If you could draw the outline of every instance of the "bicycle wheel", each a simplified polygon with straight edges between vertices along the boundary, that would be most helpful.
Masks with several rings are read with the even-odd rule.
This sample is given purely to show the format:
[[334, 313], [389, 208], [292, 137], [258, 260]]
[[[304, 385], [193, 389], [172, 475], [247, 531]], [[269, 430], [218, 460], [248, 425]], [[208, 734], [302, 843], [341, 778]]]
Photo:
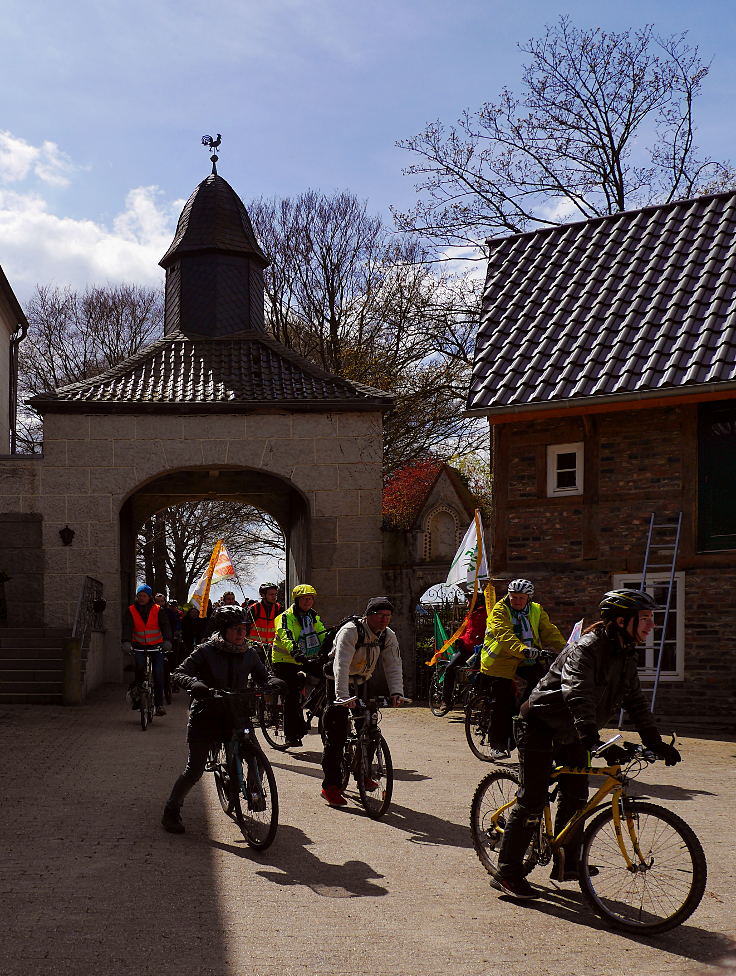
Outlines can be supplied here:
[[141, 686], [139, 694], [139, 708], [141, 729], [145, 732], [152, 718], [152, 696], [148, 687], [145, 684]]
[[212, 749], [208, 761], [208, 766], [213, 772], [216, 789], [219, 801], [224, 812], [229, 816], [233, 817], [233, 803], [231, 793], [231, 783], [228, 771], [226, 753], [224, 744], [220, 743], [218, 747]]
[[358, 744], [357, 783], [361, 802], [370, 818], [379, 819], [389, 810], [393, 787], [393, 767], [389, 748], [383, 737], [379, 736], [374, 742], [362, 737]]
[[429, 705], [432, 715], [438, 717], [442, 717], [449, 712], [450, 706], [445, 703], [444, 698], [444, 684], [443, 679], [446, 666], [440, 667], [439, 663], [434, 665], [429, 691]]
[[259, 724], [264, 737], [271, 747], [280, 751], [285, 751], [287, 747], [286, 739], [284, 733], [284, 710], [283, 699], [281, 695], [264, 695], [258, 698], [258, 712]]
[[[515, 800], [520, 784], [518, 774], [509, 770], [497, 770], [487, 774], [480, 782], [472, 799], [470, 817], [471, 832], [476, 853], [487, 872], [493, 875], [497, 867], [499, 852], [504, 830], [512, 804]], [[496, 815], [500, 808], [505, 806], [508, 808]]]
[[266, 756], [259, 750], [254, 750], [253, 755], [257, 772], [249, 768], [249, 763], [239, 754], [231, 765], [231, 777], [238, 787], [232, 791], [233, 811], [237, 823], [249, 846], [259, 850], [267, 849], [273, 841], [278, 827], [278, 796], [274, 773]]
[[355, 763], [355, 747], [354, 743], [346, 742], [343, 752], [341, 763], [341, 776], [340, 787], [343, 792], [347, 789], [352, 771]]
[[[654, 934], [668, 931], [685, 921], [699, 905], [705, 889], [707, 866], [702, 846], [691, 827], [672, 811], [648, 802], [628, 802], [622, 821], [622, 838], [633, 867], [628, 867], [622, 855], [615, 832], [612, 809], [602, 810], [585, 829], [580, 864], [580, 885], [584, 896], [596, 914], [616, 928], [635, 933]], [[639, 854], [634, 850], [629, 825], [636, 837]], [[590, 867], [598, 868], [591, 878]]]
[[465, 723], [465, 732], [467, 741], [472, 753], [480, 760], [486, 762], [493, 762], [491, 755], [493, 748], [490, 741], [491, 702], [485, 696], [479, 696], [472, 699], [466, 710]]

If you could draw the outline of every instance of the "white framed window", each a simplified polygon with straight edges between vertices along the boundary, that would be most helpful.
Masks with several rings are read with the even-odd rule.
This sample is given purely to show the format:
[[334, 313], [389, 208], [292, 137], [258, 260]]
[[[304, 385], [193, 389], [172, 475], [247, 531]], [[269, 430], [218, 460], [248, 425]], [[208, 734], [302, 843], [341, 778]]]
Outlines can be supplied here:
[[547, 497], [570, 495], [583, 495], [583, 456], [584, 448], [583, 441], [565, 444], [547, 445]]
[[[684, 681], [684, 634], [685, 574], [680, 572], [675, 574], [672, 596], [663, 649], [660, 681]], [[654, 611], [655, 628], [648, 637], [646, 645], [638, 649], [639, 657], [639, 675], [642, 682], [653, 680], [656, 674], [657, 660], [661, 642], [665, 613], [664, 609], [669, 581], [669, 573], [653, 573], [648, 576], [645, 588], [661, 608]], [[627, 575], [613, 576], [613, 588], [641, 589], [641, 575]]]

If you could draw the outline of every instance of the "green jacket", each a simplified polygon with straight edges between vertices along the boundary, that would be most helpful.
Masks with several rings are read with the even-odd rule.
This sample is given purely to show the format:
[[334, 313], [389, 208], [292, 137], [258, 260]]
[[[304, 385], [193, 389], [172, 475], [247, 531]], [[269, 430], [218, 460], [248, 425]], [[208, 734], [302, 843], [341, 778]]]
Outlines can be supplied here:
[[[514, 632], [510, 605], [506, 596], [496, 603], [489, 618], [481, 654], [481, 672], [487, 675], [513, 679], [519, 665], [527, 661], [526, 649]], [[558, 652], [562, 650], [566, 643], [557, 627], [551, 623], [547, 614], [539, 603], [530, 603], [529, 618], [535, 646], [541, 649], [550, 649]]]
[[[293, 603], [289, 608], [277, 617], [275, 621], [275, 635], [272, 650], [272, 663], [280, 663], [299, 664], [294, 659], [291, 652], [297, 644], [302, 628], [301, 624], [295, 612], [295, 607]], [[320, 617], [313, 611], [308, 611], [313, 618], [314, 629], [321, 646], [326, 633], [326, 628]]]

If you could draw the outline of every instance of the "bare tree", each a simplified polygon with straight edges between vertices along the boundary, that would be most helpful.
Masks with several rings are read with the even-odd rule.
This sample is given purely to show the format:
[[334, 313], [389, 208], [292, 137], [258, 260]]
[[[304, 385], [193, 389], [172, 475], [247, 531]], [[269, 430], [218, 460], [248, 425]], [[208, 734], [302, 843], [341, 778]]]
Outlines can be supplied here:
[[[163, 321], [163, 296], [160, 290], [128, 284], [109, 285], [89, 286], [81, 292], [67, 287], [37, 286], [26, 308], [29, 325], [28, 335], [19, 348], [19, 392], [22, 400], [95, 375], [129, 357], [161, 334]], [[24, 450], [37, 450], [41, 440], [41, 427], [38, 415], [24, 407], [19, 418], [19, 441]]]
[[389, 470], [432, 452], [441, 457], [473, 448], [480, 434], [479, 424], [462, 417], [474, 334], [477, 329], [478, 290], [470, 277], [434, 268], [418, 238], [394, 233], [376, 216], [368, 215], [366, 204], [347, 192], [327, 195], [311, 190], [294, 198], [255, 200], [247, 207], [272, 262], [266, 272], [267, 326], [277, 339], [327, 371], [395, 394], [397, 406], [385, 419], [385, 468]]
[[284, 541], [282, 532], [273, 518], [260, 510], [244, 504], [215, 501], [193, 501], [176, 505], [155, 514], [145, 522], [139, 533], [137, 543], [137, 567], [139, 575], [148, 581], [157, 591], [168, 592], [171, 598], [184, 602], [192, 586], [205, 570], [216, 540], [224, 538], [230, 556], [237, 567], [241, 584], [253, 581], [253, 561], [269, 558], [284, 559]]
[[693, 103], [709, 70], [683, 34], [660, 38], [651, 26], [619, 33], [579, 29], [563, 16], [540, 37], [519, 46], [529, 59], [523, 68], [521, 96], [504, 89], [496, 102], [486, 102], [476, 111], [466, 110], [453, 127], [434, 121], [416, 136], [397, 143], [421, 159], [404, 171], [418, 178], [417, 188], [424, 196], [412, 211], [395, 215], [400, 228], [417, 232], [441, 246], [456, 245], [480, 247], [486, 237], [604, 215], [630, 208], [692, 196], [712, 187], [733, 186], [736, 176], [729, 166], [700, 153], [695, 143]]

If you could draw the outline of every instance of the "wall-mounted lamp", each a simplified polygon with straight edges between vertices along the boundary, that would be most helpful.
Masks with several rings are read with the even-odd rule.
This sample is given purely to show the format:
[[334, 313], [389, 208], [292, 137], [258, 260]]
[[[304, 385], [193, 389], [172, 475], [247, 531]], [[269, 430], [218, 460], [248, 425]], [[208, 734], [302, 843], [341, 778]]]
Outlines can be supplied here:
[[68, 546], [71, 544], [75, 534], [74, 530], [67, 525], [58, 531], [63, 545]]

